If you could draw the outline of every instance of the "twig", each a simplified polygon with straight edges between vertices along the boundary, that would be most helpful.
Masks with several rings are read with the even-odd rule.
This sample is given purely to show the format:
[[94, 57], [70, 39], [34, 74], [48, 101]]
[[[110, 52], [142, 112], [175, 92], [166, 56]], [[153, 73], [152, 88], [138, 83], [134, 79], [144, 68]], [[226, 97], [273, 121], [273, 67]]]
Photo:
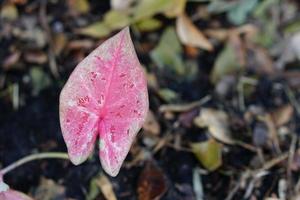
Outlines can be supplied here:
[[241, 146], [241, 147], [253, 152], [257, 153], [257, 147], [254, 146], [250, 144], [248, 144], [244, 142], [239, 140], [235, 140], [235, 144], [239, 146]]
[[[296, 133], [295, 132], [292, 136], [292, 140], [290, 145], [289, 152], [288, 162], [287, 169], [287, 177], [288, 185], [291, 186], [293, 185], [292, 176], [292, 168], [291, 170], [293, 161], [295, 155], [296, 147], [298, 139], [298, 137]], [[292, 195], [292, 189], [289, 189], [289, 195]]]
[[259, 169], [254, 171], [253, 174], [256, 174], [261, 171], [265, 171], [270, 169], [271, 168], [275, 166], [281, 162], [287, 159], [289, 154], [287, 153], [283, 153], [283, 154], [265, 163], [262, 168]]
[[225, 200], [229, 200], [233, 199], [233, 198], [238, 191], [240, 187], [243, 180], [243, 178], [241, 177], [238, 182], [234, 187], [229, 193], [225, 199]]
[[162, 112], [183, 112], [188, 111], [194, 108], [202, 105], [207, 102], [212, 98], [210, 97], [212, 96], [208, 95], [197, 101], [186, 104], [172, 104], [164, 105], [160, 106], [159, 111]]
[[46, 35], [48, 42], [49, 45], [48, 52], [49, 63], [50, 69], [55, 78], [59, 78], [59, 74], [58, 70], [55, 56], [54, 51], [53, 43], [53, 39], [51, 35], [51, 30], [48, 23], [47, 19], [47, 15], [46, 11], [47, 1], [43, 0], [42, 2], [41, 0], [41, 4], [40, 8], [39, 13], [41, 24], [46, 33]]
[[1, 170], [0, 169], [0, 174], [3, 175], [4, 175], [9, 172], [18, 167], [26, 163], [34, 160], [47, 159], [69, 159], [68, 154], [63, 152], [47, 152], [43, 153], [39, 153], [30, 155], [23, 158], [14, 162]]
[[292, 91], [289, 87], [290, 86], [284, 86], [284, 89], [289, 100], [295, 109], [296, 111], [298, 116], [300, 116], [300, 106], [293, 92]]

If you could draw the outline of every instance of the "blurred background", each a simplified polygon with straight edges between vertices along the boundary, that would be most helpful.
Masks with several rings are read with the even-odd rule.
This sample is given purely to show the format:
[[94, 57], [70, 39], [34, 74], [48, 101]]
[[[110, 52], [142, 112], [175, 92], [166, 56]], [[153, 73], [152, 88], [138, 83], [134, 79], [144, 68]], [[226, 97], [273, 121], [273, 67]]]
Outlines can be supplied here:
[[146, 200], [156, 199], [169, 200], [262, 199], [271, 200], [300, 199], [300, 152], [299, 148], [300, 118], [299, 90], [300, 86], [300, 22], [299, 1], [293, 0], [112, 0], [2, 0], [0, 10], [0, 167], [4, 167], [16, 160], [32, 153], [52, 151], [66, 151], [59, 126], [58, 99], [60, 91], [71, 72], [81, 60], [106, 39], [126, 26], [130, 26], [132, 38], [139, 58], [147, 73], [150, 103], [150, 113], [131, 150], [118, 176], [113, 179], [102, 172], [97, 153], [81, 166], [74, 166], [68, 161], [46, 160], [29, 163], [6, 175], [5, 182], [15, 189], [21, 191], [38, 200], [83, 199], [92, 200], [113, 199]]

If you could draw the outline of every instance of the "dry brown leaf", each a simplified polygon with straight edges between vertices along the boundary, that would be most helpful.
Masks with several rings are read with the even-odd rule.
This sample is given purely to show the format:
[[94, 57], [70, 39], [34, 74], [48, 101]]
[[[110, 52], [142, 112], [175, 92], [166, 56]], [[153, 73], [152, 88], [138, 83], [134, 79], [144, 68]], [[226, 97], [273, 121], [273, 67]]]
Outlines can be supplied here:
[[71, 9], [72, 9], [76, 12], [81, 13], [79, 14], [84, 14], [88, 13], [90, 9], [90, 5], [88, 1], [86, 0], [68, 0], [68, 4]]
[[21, 52], [17, 51], [14, 51], [13, 53], [8, 56], [8, 57], [4, 59], [3, 64], [3, 68], [4, 70], [8, 70], [14, 66], [19, 60], [21, 55]]
[[58, 184], [52, 180], [51, 179], [41, 178], [40, 184], [39, 185], [36, 189], [33, 197], [34, 197], [35, 200], [45, 200], [60, 199], [64, 199], [65, 197], [65, 188], [61, 185]]
[[271, 114], [268, 113], [266, 114], [262, 117], [262, 119], [266, 124], [268, 128], [270, 141], [272, 142], [272, 146], [274, 146], [275, 147], [277, 152], [281, 152], [279, 142], [277, 129], [273, 120], [272, 121], [272, 117]]
[[97, 184], [101, 191], [104, 197], [108, 200], [117, 200], [116, 196], [113, 190], [113, 187], [111, 182], [107, 177], [106, 175], [102, 174], [98, 180], [97, 179]]
[[55, 35], [54, 38], [53, 44], [53, 48], [55, 55], [59, 55], [62, 51], [66, 45], [67, 41], [67, 36], [66, 38], [65, 34], [61, 33], [59, 33]]
[[167, 185], [166, 180], [164, 174], [160, 168], [150, 161], [149, 161], [144, 169], [141, 174], [138, 181], [138, 186], [137, 191], [139, 200], [158, 200], [164, 195], [167, 190]]
[[0, 11], [0, 18], [2, 19], [15, 20], [17, 19], [19, 14], [18, 15], [18, 10], [16, 6], [14, 4], [8, 3], [3, 5]]
[[200, 112], [199, 116], [194, 119], [194, 123], [199, 127], [204, 128], [202, 127], [207, 127], [211, 135], [220, 141], [229, 144], [233, 144], [235, 143], [233, 139], [231, 137], [231, 133], [229, 129], [229, 119], [227, 114], [223, 111], [210, 108], [202, 108]]
[[178, 16], [176, 22], [176, 30], [179, 38], [182, 43], [189, 46], [198, 47], [206, 50], [211, 51], [213, 50], [213, 46], [200, 30], [196, 27], [188, 17], [186, 14], [181, 14], [183, 15]]
[[188, 57], [192, 58], [196, 58], [198, 56], [199, 50], [198, 48], [189, 46], [185, 46], [185, 53], [186, 53]]
[[176, 17], [180, 15], [184, 12], [185, 8], [185, 7], [187, 0], [174, 0], [174, 2], [171, 7], [167, 10], [166, 9], [165, 15], [168, 17], [173, 18], [171, 17]]
[[154, 135], [158, 135], [160, 132], [160, 126], [158, 122], [157, 121], [155, 116], [151, 110], [149, 110], [147, 116], [147, 117], [143, 125], [143, 129], [147, 132], [148, 132]]
[[289, 104], [287, 104], [272, 112], [271, 115], [276, 127], [282, 126], [283, 125], [290, 121], [292, 116], [293, 116], [294, 111], [293, 107]]
[[208, 29], [203, 32], [211, 38], [213, 38], [220, 41], [225, 41], [228, 37], [228, 29]]
[[24, 55], [25, 60], [30, 63], [41, 64], [43, 64], [47, 62], [48, 57], [44, 52], [40, 51], [28, 51], [30, 52], [26, 52]]
[[88, 50], [92, 48], [93, 48], [94, 44], [95, 43], [91, 40], [85, 39], [81, 40], [73, 40], [68, 43], [67, 48], [67, 49], [72, 50]]

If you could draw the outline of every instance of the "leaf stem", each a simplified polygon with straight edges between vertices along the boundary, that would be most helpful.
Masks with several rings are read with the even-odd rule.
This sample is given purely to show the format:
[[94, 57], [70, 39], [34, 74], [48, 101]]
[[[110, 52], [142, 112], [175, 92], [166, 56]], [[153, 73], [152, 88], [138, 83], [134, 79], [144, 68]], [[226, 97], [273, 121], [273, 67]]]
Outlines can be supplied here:
[[29, 155], [14, 162], [9, 165], [1, 170], [0, 171], [0, 175], [4, 175], [9, 172], [22, 165], [27, 163], [28, 162], [35, 160], [46, 159], [69, 159], [68, 154], [64, 152], [46, 152], [44, 153], [38, 153], [30, 155]]

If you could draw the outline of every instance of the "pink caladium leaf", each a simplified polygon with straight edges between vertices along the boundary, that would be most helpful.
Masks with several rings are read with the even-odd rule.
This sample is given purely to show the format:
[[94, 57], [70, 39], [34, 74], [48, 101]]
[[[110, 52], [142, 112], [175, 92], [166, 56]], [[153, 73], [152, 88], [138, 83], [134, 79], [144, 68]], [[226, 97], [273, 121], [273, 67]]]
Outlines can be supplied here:
[[137, 133], [140, 129], [146, 117], [149, 105], [148, 100], [147, 84], [145, 76], [136, 54], [132, 41], [130, 37], [129, 28], [127, 27], [117, 34], [103, 43], [91, 53], [81, 62], [75, 68], [61, 92], [60, 97], [60, 122], [63, 136], [67, 146], [70, 159], [76, 165], [84, 162], [93, 151], [97, 139], [99, 136], [99, 154], [101, 163], [103, 168], [109, 175], [113, 176], [117, 175], [124, 160]]
[[0, 200], [31, 200], [33, 199], [23, 193], [10, 189], [8, 185], [3, 182], [1, 175], [0, 176]]

